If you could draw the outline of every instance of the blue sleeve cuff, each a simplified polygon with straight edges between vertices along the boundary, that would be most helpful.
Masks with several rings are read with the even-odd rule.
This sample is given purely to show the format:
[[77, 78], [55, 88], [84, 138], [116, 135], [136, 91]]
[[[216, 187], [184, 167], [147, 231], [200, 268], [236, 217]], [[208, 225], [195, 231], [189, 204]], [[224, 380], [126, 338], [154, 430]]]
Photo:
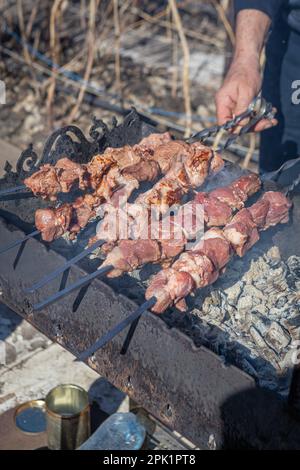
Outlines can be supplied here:
[[280, 8], [283, 3], [283, 0], [263, 0], [265, 1], [259, 0], [234, 0], [234, 4], [235, 14], [236, 16], [239, 11], [247, 9], [254, 9], [262, 12], [269, 16], [272, 21], [273, 22], [277, 15]]

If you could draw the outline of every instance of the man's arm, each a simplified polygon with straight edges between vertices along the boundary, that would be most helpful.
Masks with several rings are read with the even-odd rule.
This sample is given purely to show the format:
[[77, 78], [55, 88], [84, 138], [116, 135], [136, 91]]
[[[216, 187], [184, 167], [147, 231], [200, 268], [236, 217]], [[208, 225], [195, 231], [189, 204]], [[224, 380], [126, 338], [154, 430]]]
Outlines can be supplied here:
[[[216, 96], [217, 116], [219, 124], [221, 124], [247, 109], [251, 101], [258, 93], [261, 87], [262, 80], [260, 66], [260, 57], [264, 44], [266, 36], [270, 28], [271, 22], [271, 17], [266, 12], [250, 8], [238, 10], [236, 21], [236, 41], [234, 54], [232, 62], [223, 84]], [[255, 130], [260, 131], [276, 124], [278, 122], [274, 119], [273, 121], [263, 120], [256, 126]], [[261, 4], [267, 4], [267, 2], [261, 2]], [[243, 3], [252, 3], [248, 1]]]

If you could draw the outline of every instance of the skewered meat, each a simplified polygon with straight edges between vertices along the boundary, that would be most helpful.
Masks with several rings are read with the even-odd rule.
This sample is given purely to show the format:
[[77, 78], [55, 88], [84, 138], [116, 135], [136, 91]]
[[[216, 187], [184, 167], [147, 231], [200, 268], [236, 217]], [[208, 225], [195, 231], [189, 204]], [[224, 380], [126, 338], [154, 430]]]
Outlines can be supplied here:
[[[259, 189], [261, 184], [258, 176], [253, 174], [240, 177], [229, 186], [243, 186], [243, 192], [240, 190], [240, 196], [235, 198], [235, 205], [231, 200], [231, 207], [224, 202], [220, 201], [215, 197], [211, 197], [211, 193], [206, 193], [200, 192], [196, 194], [193, 200], [179, 207], [178, 211], [173, 218], [166, 219], [178, 227], [176, 237], [169, 236], [172, 240], [161, 243], [166, 246], [166, 250], [173, 249], [176, 251], [178, 247], [182, 245], [184, 239], [191, 240], [197, 238], [199, 229], [205, 220], [207, 226], [222, 226], [229, 222], [232, 216], [233, 210], [243, 205], [247, 198]], [[151, 213], [144, 204], [127, 204], [124, 209], [116, 209], [108, 204], [103, 207], [103, 213], [98, 215], [105, 215], [97, 230], [97, 235], [90, 240], [89, 244], [94, 243], [96, 239], [106, 240], [110, 243], [102, 246], [102, 250], [106, 255], [113, 247], [115, 242], [120, 239], [124, 238], [124, 233], [126, 233], [126, 238], [152, 238], [159, 239], [158, 232], [153, 231], [153, 216], [151, 220], [151, 229], [149, 229]], [[179, 235], [183, 229], [184, 236]], [[123, 230], [126, 223], [126, 232]], [[174, 230], [168, 231], [172, 234]], [[149, 230], [152, 231], [150, 235]]]
[[40, 170], [39, 170], [29, 177], [24, 180], [24, 184], [31, 189], [34, 194], [43, 198], [44, 199], [56, 200], [58, 193], [63, 192], [65, 193], [70, 191], [75, 182], [78, 182], [80, 188], [85, 190], [88, 186], [88, 180], [85, 166], [74, 162], [65, 157], [61, 159], [53, 166], [46, 164], [42, 166]]
[[71, 234], [79, 232], [82, 228], [84, 228], [91, 219], [97, 215], [93, 209], [94, 205], [98, 203], [98, 199], [94, 196], [89, 194], [87, 194], [82, 197], [78, 197], [74, 203], [72, 207], [72, 220], [70, 225], [65, 229], [69, 230]]
[[[231, 247], [220, 229], [212, 229], [206, 232], [203, 238], [192, 250], [192, 257], [190, 252], [184, 252], [174, 264], [168, 269], [164, 269], [155, 276], [151, 282], [147, 290], [147, 298], [151, 298], [154, 294], [158, 300], [155, 306], [158, 312], [163, 312], [170, 303], [174, 303], [179, 310], [186, 310], [186, 306], [184, 298], [194, 289], [206, 286], [216, 281], [219, 275], [219, 271], [228, 263], [232, 252]], [[177, 283], [177, 291], [174, 290], [174, 283]]]
[[111, 265], [115, 268], [108, 273], [107, 277], [118, 277], [124, 272], [129, 272], [149, 262], [156, 263], [160, 263], [163, 265], [169, 265], [171, 260], [183, 251], [186, 243], [186, 239], [181, 228], [175, 224], [171, 216], [169, 226], [171, 231], [164, 225], [163, 221], [159, 221], [152, 233], [153, 238], [137, 239], [121, 239], [116, 246], [112, 246], [108, 245], [105, 250], [106, 258], [102, 265], [103, 266]]
[[[170, 268], [163, 270], [154, 276], [146, 292], [146, 300], [156, 296], [157, 301], [152, 309], [156, 313], [161, 313], [172, 304], [181, 309], [185, 309], [185, 297], [197, 288], [207, 286], [216, 280], [230, 259], [231, 253], [235, 252], [241, 256], [259, 239], [258, 229], [263, 230], [277, 223], [288, 222], [290, 202], [283, 194], [275, 192], [267, 192], [249, 209], [242, 209], [234, 216], [232, 221], [222, 230], [211, 228], [205, 235], [201, 244], [195, 247], [191, 251], [185, 252], [174, 262]], [[268, 201], [268, 209], [266, 210], [266, 201]], [[179, 276], [184, 272], [184, 278]], [[176, 286], [174, 291], [174, 281]]]
[[230, 242], [237, 254], [241, 257], [259, 240], [259, 235], [257, 225], [252, 218], [251, 213], [248, 209], [244, 208], [239, 211], [233, 218], [231, 222], [225, 226], [224, 231], [225, 236]]
[[[163, 179], [159, 181], [148, 191], [137, 198], [136, 202], [148, 206], [158, 206], [160, 212], [164, 213], [173, 205], [179, 203], [185, 193], [202, 185], [209, 174], [215, 174], [223, 168], [224, 163], [220, 156], [216, 154], [209, 148], [199, 143], [194, 143], [189, 146], [183, 142], [177, 142], [177, 155], [175, 158], [176, 161]], [[160, 147], [155, 151], [159, 152]]]
[[[103, 154], [94, 156], [90, 162], [86, 165], [81, 165], [72, 161], [66, 157], [60, 159], [54, 166], [47, 164], [41, 166], [40, 170], [36, 171], [33, 175], [24, 180], [24, 184], [31, 189], [34, 194], [45, 199], [56, 200], [58, 192], [69, 192], [74, 185], [78, 183], [80, 189], [86, 189], [89, 187], [96, 189], [109, 169], [117, 165], [121, 170], [138, 164], [148, 156], [153, 153], [155, 148], [171, 141], [171, 137], [169, 133], [163, 134], [153, 134], [145, 138], [138, 144], [132, 147], [126, 146], [119, 148], [107, 148]], [[154, 178], [154, 170], [155, 164], [153, 164], [152, 172]]]
[[199, 241], [191, 250], [195, 253], [202, 254], [206, 254], [212, 262], [216, 270], [220, 271], [223, 267], [224, 268], [229, 261], [232, 253], [231, 247], [222, 230], [218, 228], [210, 228]]
[[167, 171], [165, 178], [161, 179], [153, 188], [138, 198], [137, 202], [146, 204], [159, 206], [162, 212], [166, 211], [170, 206], [179, 202], [182, 197], [191, 187], [195, 187], [202, 184], [209, 173], [209, 168], [211, 164], [214, 169], [210, 171], [214, 173], [221, 169], [223, 165], [223, 160], [210, 149], [201, 144], [195, 144], [189, 145], [180, 141], [159, 145], [150, 156], [148, 153], [146, 160], [143, 156], [138, 162], [123, 169], [118, 166], [109, 170], [109, 172], [105, 175], [96, 191], [98, 196], [102, 196], [106, 200], [110, 200], [112, 193], [115, 189], [122, 186], [126, 188], [126, 192], [125, 196], [127, 200], [132, 193], [134, 189], [137, 189], [141, 181], [152, 181], [157, 178], [160, 172], [164, 173]]
[[203, 205], [204, 215], [204, 220], [208, 226], [221, 226], [226, 224], [230, 219], [232, 215], [233, 207], [231, 207], [226, 203], [220, 200], [216, 197], [211, 196], [211, 194], [203, 193], [198, 193], [191, 204], [194, 207], [199, 204]]
[[[288, 222], [289, 218], [288, 211], [292, 204], [290, 200], [286, 198], [283, 194], [279, 192], [270, 191], [265, 193], [261, 200], [251, 207], [251, 214], [255, 221], [257, 216], [257, 212], [260, 212], [260, 222], [259, 226], [261, 226], [263, 231], [272, 226], [276, 225], [279, 223], [284, 223]], [[265, 213], [264, 219], [261, 214], [261, 208], [267, 204], [268, 206], [268, 210], [264, 209]]]
[[[159, 205], [159, 209], [165, 211], [167, 207], [176, 203], [180, 202], [183, 194], [193, 187], [187, 176], [186, 167], [193, 167], [194, 173], [198, 167], [199, 175], [197, 179], [193, 173], [193, 181], [199, 182], [203, 182], [205, 177], [211, 171], [210, 167], [214, 168], [213, 172], [220, 170], [223, 166], [223, 160], [211, 150], [200, 144], [195, 144], [189, 145], [179, 141], [175, 147], [172, 142], [159, 145], [151, 152], [149, 150], [142, 150], [142, 153], [147, 153], [147, 158], [155, 163], [150, 167], [150, 173], [146, 174], [145, 170], [146, 166], [139, 173], [131, 174], [132, 168], [132, 157], [129, 158], [130, 164], [128, 173], [125, 172], [126, 168], [122, 170], [116, 165], [112, 166], [103, 177], [99, 186], [94, 193], [96, 204], [92, 203], [91, 211], [92, 217], [96, 207], [106, 200], [115, 205], [121, 196], [126, 200], [145, 178], [152, 181], [153, 177], [156, 176], [156, 164], [160, 165], [160, 154], [163, 153], [163, 166], [167, 169], [166, 160], [166, 154], [168, 154], [169, 161], [168, 166], [174, 165], [166, 176], [159, 181], [151, 190], [145, 193], [145, 197], [138, 198], [138, 202]], [[70, 227], [71, 231], [70, 237], [74, 237], [79, 230], [79, 224], [75, 223]], [[76, 203], [75, 203], [73, 219], [77, 220], [76, 207]], [[169, 147], [174, 148], [174, 155], [171, 154]], [[188, 154], [187, 158], [182, 159]]]
[[84, 166], [74, 162], [67, 158], [62, 158], [55, 164], [56, 174], [61, 187], [60, 191], [66, 193], [70, 191], [75, 181], [79, 183], [79, 188], [85, 190], [88, 186], [88, 181], [86, 168]]
[[[192, 160], [194, 172], [198, 167], [199, 175], [196, 179], [193, 175], [193, 181], [197, 183], [203, 183], [205, 176], [209, 170], [209, 161], [215, 160], [214, 167], [214, 171], [217, 171], [223, 167], [223, 160], [218, 156], [201, 144], [193, 144], [190, 147], [183, 142], [176, 142], [176, 145], [172, 145], [175, 153], [175, 159], [178, 158], [175, 162], [172, 169], [169, 170], [166, 176], [162, 179], [148, 191], [137, 198], [135, 205], [126, 205], [127, 211], [129, 207], [129, 225], [134, 223], [135, 227], [130, 229], [135, 233], [134, 238], [137, 238], [136, 224], [140, 225], [148, 221], [148, 213], [143, 213], [143, 218], [141, 219], [134, 214], [130, 213], [136, 206], [145, 206], [150, 208], [152, 206], [159, 207], [159, 212], [164, 213], [172, 206], [179, 203], [185, 193], [194, 186], [189, 180], [185, 168], [191, 165]], [[118, 230], [117, 219], [120, 220], [122, 211], [115, 211], [114, 207], [108, 205], [106, 208], [106, 214], [97, 233], [97, 238], [107, 240], [110, 242], [116, 241], [122, 238]], [[154, 153], [159, 152], [163, 149], [164, 160], [167, 149], [163, 146], [159, 146]], [[113, 246], [112, 242], [108, 245], [103, 246], [103, 250], [107, 253]], [[177, 249], [177, 243], [172, 241], [172, 248]], [[172, 161], [168, 152], [168, 162]], [[166, 245], [167, 252], [171, 247]], [[94, 242], [94, 239], [89, 242]], [[197, 167], [195, 161], [197, 161]], [[175, 144], [175, 142], [170, 143]]]
[[163, 144], [166, 144], [172, 141], [171, 137], [168, 131], [163, 133], [153, 133], [148, 136], [144, 137], [137, 145], [142, 148], [149, 149], [154, 149]]
[[[144, 239], [146, 248], [148, 241], [151, 245], [155, 239], [160, 255], [158, 260], [163, 266], [167, 266], [177, 256], [184, 251], [188, 238], [196, 235], [196, 230], [203, 225], [196, 225], [191, 228], [182, 223], [185, 207], [191, 208], [191, 202], [180, 207], [178, 214], [166, 217], [159, 221], [149, 220], [149, 211], [142, 206], [128, 205], [132, 211], [136, 207], [136, 212], [129, 212], [130, 222], [124, 213], [120, 214], [120, 210], [108, 213], [101, 226], [96, 238], [108, 240], [110, 242], [104, 245], [103, 251], [106, 255], [110, 252], [102, 266], [117, 263], [125, 268], [127, 252], [119, 250], [120, 241], [116, 247], [113, 242], [121, 233], [120, 224], [127, 237], [133, 236], [133, 240], [127, 240], [127, 245], [134, 251], [135, 244], [139, 245], [139, 239]], [[240, 255], [256, 241], [257, 228], [252, 219], [250, 213], [247, 209], [241, 209], [227, 226], [228, 237], [222, 230], [214, 228], [205, 233], [203, 237], [193, 246], [193, 256], [191, 260], [188, 253], [181, 255], [179, 261], [173, 264], [174, 268], [184, 266], [179, 270], [197, 273], [196, 285], [200, 287], [211, 281], [228, 262], [232, 251], [228, 239], [230, 230], [232, 231], [231, 238], [236, 251]], [[259, 187], [259, 178], [254, 175], [248, 175], [248, 179], [242, 178], [242, 182], [249, 194], [253, 194], [254, 189]], [[121, 269], [110, 270], [109, 277], [119, 277]], [[128, 224], [125, 231], [122, 223]], [[233, 183], [237, 186], [240, 178]], [[114, 230], [110, 231], [109, 223]], [[247, 193], [243, 193], [244, 200]], [[200, 269], [203, 264], [203, 273]], [[209, 193], [205, 195], [209, 198]], [[196, 208], [195, 203], [192, 208]], [[229, 213], [232, 214], [232, 208]]]
[[50, 241], [63, 235], [71, 224], [72, 216], [72, 208], [68, 204], [64, 204], [59, 207], [55, 209], [47, 208], [49, 209], [37, 209], [36, 214], [35, 221], [37, 229], [43, 233], [43, 239], [46, 241]]
[[[151, 283], [146, 292], [147, 298], [155, 296], [157, 300], [154, 311], [157, 313], [162, 313], [173, 303], [176, 305], [187, 297], [195, 287], [193, 278], [189, 273], [175, 270], [175, 269], [170, 268], [162, 270], [152, 279]], [[180, 305], [185, 309], [185, 303]]]
[[48, 198], [51, 200], [56, 200], [56, 196], [61, 190], [61, 186], [58, 180], [55, 168], [48, 164], [43, 165], [41, 169], [29, 177], [24, 180], [24, 184], [31, 189], [34, 194], [43, 198], [44, 199]]
[[129, 272], [134, 270], [143, 264], [151, 262], [158, 262], [160, 255], [160, 251], [158, 243], [153, 240], [137, 240], [133, 245], [132, 240], [121, 240], [117, 247], [109, 253], [103, 265], [114, 265], [114, 277], [120, 276], [124, 272]]
[[260, 181], [257, 175], [253, 174], [249, 174], [241, 177], [235, 181], [227, 187], [223, 188], [219, 188], [215, 190], [210, 193], [210, 197], [215, 198], [224, 203], [235, 210], [244, 207], [244, 202], [252, 195], [258, 191], [261, 185]]
[[[151, 181], [159, 174], [160, 168], [156, 161], [152, 161], [150, 165], [145, 164], [141, 167], [141, 162], [146, 160], [137, 159], [137, 155], [147, 155], [149, 159], [154, 150], [149, 148], [150, 142], [155, 147], [160, 146], [163, 142], [165, 146], [170, 139], [170, 134], [165, 133], [143, 139], [140, 144], [134, 147], [135, 153], [129, 145], [125, 149], [107, 149], [104, 154], [94, 157], [89, 165], [91, 169], [90, 178], [94, 182], [101, 181], [91, 198], [77, 198], [73, 206], [70, 204], [73, 212], [72, 219], [73, 223], [68, 229], [71, 233], [71, 238], [75, 236], [87, 223], [95, 215], [94, 209], [104, 202], [105, 198], [110, 199], [112, 203], [117, 204], [118, 198], [123, 197], [128, 198], [134, 189], [139, 185], [138, 177], [143, 181], [147, 178]], [[41, 184], [41, 175], [45, 172], [46, 176], [51, 174], [52, 180], [57, 183], [53, 188], [52, 193], [61, 191], [62, 189], [58, 181], [58, 174], [67, 159], [62, 159], [65, 161], [57, 164], [59, 168], [48, 166], [43, 168], [33, 176], [37, 183]], [[48, 232], [46, 236], [49, 242], [49, 233], [57, 234], [55, 238], [59, 236], [55, 226], [51, 231], [50, 223], [55, 224], [55, 217], [47, 217], [49, 228]], [[42, 238], [44, 238], [43, 233], [46, 228], [42, 223]], [[70, 179], [66, 178], [65, 185], [70, 183]], [[139, 166], [141, 175], [137, 174], [138, 164]], [[121, 173], [120, 167], [124, 168], [124, 174]], [[49, 194], [46, 190], [45, 188], [44, 195]], [[39, 219], [43, 214], [39, 212]], [[117, 160], [120, 166], [115, 165]], [[71, 175], [68, 169], [67, 176]], [[45, 221], [48, 209], [43, 209], [46, 210]], [[31, 183], [27, 181], [28, 185]]]
[[248, 174], [239, 178], [226, 187], [216, 189], [207, 194], [205, 193], [198, 193], [194, 199], [195, 203], [199, 203], [203, 204], [205, 221], [208, 227], [219, 226], [226, 225], [231, 218], [233, 210], [241, 209], [248, 198], [257, 192], [261, 186], [261, 182], [258, 176], [254, 174]]

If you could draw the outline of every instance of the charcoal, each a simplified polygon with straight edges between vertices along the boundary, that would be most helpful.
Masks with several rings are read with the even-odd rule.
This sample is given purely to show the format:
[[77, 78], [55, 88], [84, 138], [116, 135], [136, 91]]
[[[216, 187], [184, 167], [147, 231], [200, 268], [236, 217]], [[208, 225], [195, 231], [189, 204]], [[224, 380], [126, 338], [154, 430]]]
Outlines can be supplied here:
[[[291, 372], [289, 355], [292, 339], [298, 339], [300, 335], [300, 293], [295, 288], [300, 262], [300, 258], [292, 255], [286, 262], [281, 259], [280, 253], [277, 247], [273, 246], [264, 253], [255, 248], [241, 260], [237, 260], [228, 266], [224, 283], [220, 278], [216, 285], [203, 291], [202, 302], [196, 302], [192, 312], [199, 317], [208, 325], [214, 325], [220, 329], [218, 337], [218, 348], [229, 362], [233, 362], [255, 378], [260, 385], [275, 390], [283, 396], [287, 395], [291, 378]], [[293, 278], [292, 286], [288, 281], [289, 276]], [[209, 331], [202, 328], [202, 333]]]
[[241, 293], [243, 285], [242, 282], [239, 282], [232, 286], [233, 287], [228, 288], [224, 291], [227, 296], [227, 298], [228, 302], [234, 305], [235, 304], [236, 304]]
[[265, 340], [264, 339], [260, 333], [255, 327], [251, 326], [249, 332], [253, 341], [258, 347], [263, 348], [266, 346]]
[[240, 297], [237, 304], [237, 308], [239, 311], [242, 310], [246, 310], [248, 311], [252, 309], [253, 305], [253, 299], [251, 296], [247, 295], [246, 296]]
[[290, 334], [277, 322], [272, 322], [270, 327], [266, 335], [265, 336], [265, 340], [270, 347], [279, 352], [283, 349], [285, 349], [289, 344], [291, 340]]

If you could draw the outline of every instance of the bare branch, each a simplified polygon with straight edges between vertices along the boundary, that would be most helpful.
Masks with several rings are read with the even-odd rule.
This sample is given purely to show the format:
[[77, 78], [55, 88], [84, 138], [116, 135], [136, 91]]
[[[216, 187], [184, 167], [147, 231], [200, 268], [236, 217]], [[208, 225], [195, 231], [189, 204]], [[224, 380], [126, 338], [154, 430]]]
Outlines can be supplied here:
[[191, 110], [190, 87], [189, 69], [190, 65], [190, 55], [188, 43], [184, 32], [183, 27], [181, 20], [175, 0], [169, 0], [169, 4], [173, 15], [174, 20], [178, 33], [183, 53], [183, 62], [182, 81], [183, 91], [185, 106], [186, 119], [185, 134], [187, 138], [191, 132], [191, 123], [192, 125], [191, 116]]

